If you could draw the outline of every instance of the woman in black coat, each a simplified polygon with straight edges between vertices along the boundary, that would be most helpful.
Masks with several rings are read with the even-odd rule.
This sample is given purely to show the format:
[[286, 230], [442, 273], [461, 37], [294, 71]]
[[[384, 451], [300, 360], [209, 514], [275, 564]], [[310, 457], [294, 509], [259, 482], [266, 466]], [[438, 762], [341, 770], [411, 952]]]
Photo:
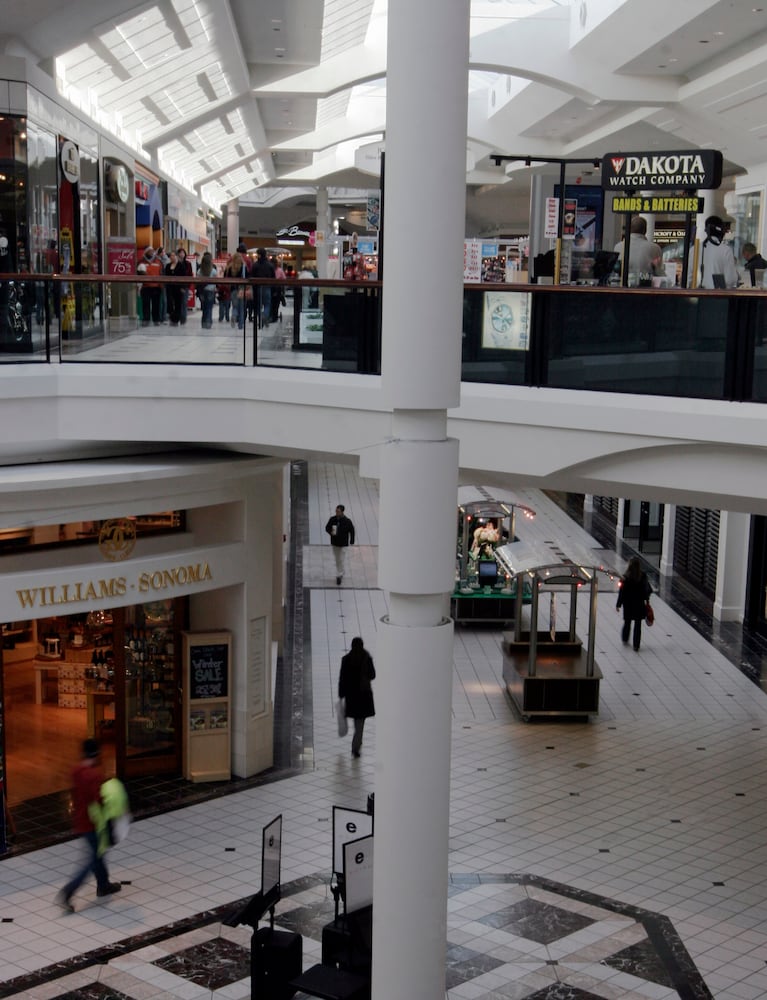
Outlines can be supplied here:
[[364, 647], [362, 638], [356, 637], [352, 640], [350, 652], [342, 657], [338, 688], [338, 697], [345, 699], [345, 717], [354, 719], [354, 733], [352, 743], [352, 754], [356, 759], [360, 755], [365, 719], [375, 715], [374, 703], [371, 682], [376, 676], [372, 658]]
[[632, 620], [634, 622], [633, 641], [633, 650], [638, 650], [640, 646], [642, 621], [646, 618], [646, 606], [652, 593], [651, 587], [646, 574], [642, 568], [639, 558], [635, 556], [630, 559], [625, 574], [621, 580], [616, 606], [619, 611], [622, 607], [624, 621], [622, 631], [622, 640], [624, 644], [628, 643]]

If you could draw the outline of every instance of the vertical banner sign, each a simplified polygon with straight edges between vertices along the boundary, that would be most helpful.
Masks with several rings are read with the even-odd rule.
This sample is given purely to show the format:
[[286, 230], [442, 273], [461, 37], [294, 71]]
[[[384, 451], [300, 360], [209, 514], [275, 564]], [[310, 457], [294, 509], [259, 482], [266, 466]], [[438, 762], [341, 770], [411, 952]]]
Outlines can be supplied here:
[[577, 211], [577, 200], [566, 198], [564, 204], [564, 213], [562, 235], [563, 239], [574, 239], [576, 231]]
[[478, 240], [466, 240], [464, 243], [464, 283], [479, 283], [481, 279], [481, 244]]
[[367, 230], [378, 230], [380, 227], [380, 195], [377, 194], [368, 196], [366, 210]]
[[545, 210], [544, 237], [548, 239], [556, 239], [558, 235], [559, 199], [554, 197], [546, 198]]
[[248, 698], [250, 719], [253, 720], [264, 714], [266, 710], [267, 674], [266, 617], [250, 619], [249, 630]]
[[345, 884], [345, 909], [347, 914], [373, 904], [373, 873], [374, 837], [371, 835], [357, 840], [347, 842], [343, 846], [343, 856], [344, 860], [343, 869]]

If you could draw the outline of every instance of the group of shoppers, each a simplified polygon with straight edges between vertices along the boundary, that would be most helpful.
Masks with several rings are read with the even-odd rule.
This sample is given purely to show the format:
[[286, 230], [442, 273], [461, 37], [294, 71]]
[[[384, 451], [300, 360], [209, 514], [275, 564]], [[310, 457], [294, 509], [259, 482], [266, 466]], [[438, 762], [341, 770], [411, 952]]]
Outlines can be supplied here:
[[[163, 285], [156, 279], [160, 276], [197, 278], [194, 282], [200, 303], [202, 329], [212, 329], [213, 311], [217, 299], [219, 305], [218, 322], [229, 321], [232, 327], [244, 328], [246, 322], [257, 318], [262, 328], [278, 321], [280, 307], [286, 304], [284, 282], [288, 276], [277, 258], [268, 256], [265, 249], [258, 248], [254, 262], [250, 262], [246, 245], [241, 242], [220, 275], [210, 252], [203, 253], [194, 275], [184, 248], [166, 254], [163, 248], [146, 247], [136, 270], [142, 278], [140, 293], [143, 326], [160, 325], [167, 319], [172, 327], [186, 324], [190, 282], [186, 285], [179, 283]], [[272, 280], [275, 285], [233, 285], [215, 282], [217, 277]]]

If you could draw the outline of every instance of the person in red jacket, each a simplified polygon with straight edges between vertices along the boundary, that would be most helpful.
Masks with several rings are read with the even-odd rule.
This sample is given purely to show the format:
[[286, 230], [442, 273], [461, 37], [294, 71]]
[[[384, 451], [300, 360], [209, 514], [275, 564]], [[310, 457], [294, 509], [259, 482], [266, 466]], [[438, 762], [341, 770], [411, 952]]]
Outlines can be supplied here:
[[72, 772], [72, 814], [73, 832], [82, 837], [85, 849], [83, 860], [75, 874], [57, 895], [56, 900], [66, 912], [75, 912], [70, 899], [91, 872], [96, 876], [98, 897], [108, 896], [121, 890], [120, 882], [110, 882], [104, 858], [99, 854], [98, 835], [90, 811], [91, 804], [101, 804], [101, 787], [104, 782], [104, 776], [100, 762], [100, 749], [95, 739], [86, 739], [83, 744], [83, 756]]

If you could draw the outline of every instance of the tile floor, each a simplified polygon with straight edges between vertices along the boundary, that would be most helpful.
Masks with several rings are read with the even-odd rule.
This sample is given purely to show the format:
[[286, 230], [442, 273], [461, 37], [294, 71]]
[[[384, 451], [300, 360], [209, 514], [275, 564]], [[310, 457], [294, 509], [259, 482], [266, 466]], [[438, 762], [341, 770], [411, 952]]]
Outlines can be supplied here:
[[[447, 976], [448, 1000], [669, 998], [745, 1000], [767, 996], [767, 844], [764, 801], [767, 790], [767, 699], [763, 691], [658, 596], [655, 627], [646, 631], [639, 654], [621, 644], [613, 593], [599, 595], [596, 654], [604, 676], [599, 717], [588, 722], [521, 722], [502, 691], [499, 630], [459, 628], [455, 636]], [[299, 553], [302, 626], [292, 645], [303, 648], [300, 733], [292, 776], [136, 822], [127, 841], [110, 854], [111, 875], [124, 883], [119, 895], [97, 901], [92, 888], [80, 891], [73, 916], [60, 913], [52, 898], [69, 873], [79, 846], [72, 841], [0, 860], [0, 997], [240, 998], [250, 996], [246, 957], [251, 929], [223, 922], [259, 885], [261, 827], [279, 813], [283, 816], [283, 898], [277, 910], [277, 925], [302, 929], [304, 966], [320, 960], [319, 927], [332, 917], [330, 829], [333, 804], [363, 809], [375, 785], [375, 719], [367, 725], [362, 757], [354, 761], [336, 733], [333, 707], [339, 658], [357, 633], [376, 656], [376, 624], [386, 608], [385, 596], [376, 589], [377, 495], [375, 484], [357, 479], [352, 466], [309, 466], [304, 545]], [[601, 562], [606, 550], [549, 499], [533, 490], [519, 496], [540, 512], [524, 532], [567, 550], [592, 547]], [[358, 532], [344, 585], [337, 588], [323, 527], [336, 502], [344, 502]]]

